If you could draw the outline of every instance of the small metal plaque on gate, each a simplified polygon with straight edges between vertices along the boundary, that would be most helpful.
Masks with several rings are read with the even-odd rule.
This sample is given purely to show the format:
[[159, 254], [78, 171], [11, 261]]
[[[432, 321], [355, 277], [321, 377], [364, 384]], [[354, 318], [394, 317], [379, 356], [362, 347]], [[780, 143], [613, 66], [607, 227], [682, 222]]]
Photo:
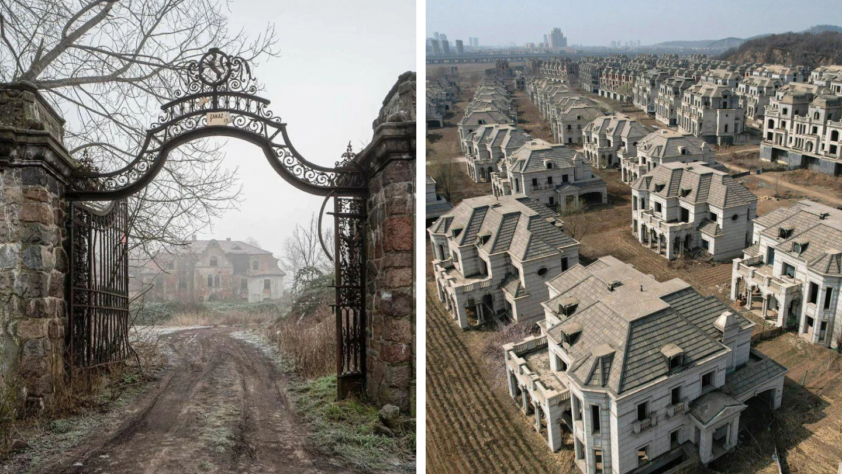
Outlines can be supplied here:
[[220, 125], [226, 125], [230, 123], [230, 114], [227, 112], [211, 112], [207, 114], [207, 123], [209, 126]]

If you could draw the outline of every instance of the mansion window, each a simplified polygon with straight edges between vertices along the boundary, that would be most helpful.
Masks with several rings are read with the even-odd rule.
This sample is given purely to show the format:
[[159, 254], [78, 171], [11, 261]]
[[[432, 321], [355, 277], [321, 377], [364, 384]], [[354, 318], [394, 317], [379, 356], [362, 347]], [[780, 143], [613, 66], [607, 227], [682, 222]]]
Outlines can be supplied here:
[[269, 279], [264, 279], [264, 290], [271, 290], [271, 280]]
[[216, 256], [212, 256], [211, 258], [210, 256], [210, 265], [211, 267], [215, 267], [218, 266], [218, 261]]

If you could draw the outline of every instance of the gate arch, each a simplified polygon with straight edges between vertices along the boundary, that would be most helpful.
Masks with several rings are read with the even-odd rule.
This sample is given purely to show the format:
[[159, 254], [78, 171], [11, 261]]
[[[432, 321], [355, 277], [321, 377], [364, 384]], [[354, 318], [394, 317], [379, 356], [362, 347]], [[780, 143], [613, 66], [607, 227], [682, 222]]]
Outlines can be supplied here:
[[[247, 61], [212, 48], [200, 58], [186, 63], [179, 70], [180, 89], [174, 93], [175, 98], [161, 106], [162, 113], [147, 131], [145, 140], [138, 155], [127, 165], [117, 170], [102, 172], [87, 163], [72, 173], [66, 195], [68, 201], [114, 201], [123, 199], [140, 191], [152, 181], [164, 166], [170, 152], [189, 141], [215, 136], [241, 139], [260, 147], [272, 168], [285, 180], [302, 191], [334, 200], [334, 250], [332, 255], [325, 249], [335, 266], [336, 301], [333, 307], [336, 318], [337, 346], [337, 384], [340, 398], [363, 388], [366, 373], [365, 248], [366, 199], [368, 194], [368, 177], [356, 162], [350, 146], [333, 168], [317, 165], [306, 160], [294, 147], [290, 141], [285, 123], [269, 109], [270, 101], [257, 95], [258, 86]], [[68, 303], [72, 310], [74, 303], [71, 299]]]
[[231, 57], [217, 49], [211, 49], [201, 59], [188, 62], [180, 69], [185, 73], [180, 77], [183, 88], [175, 92], [176, 98], [162, 106], [162, 113], [147, 131], [145, 140], [140, 152], [134, 160], [119, 170], [104, 172], [84, 168], [74, 173], [67, 196], [72, 200], [116, 200], [134, 194], [151, 182], [164, 165], [169, 153], [178, 146], [193, 140], [215, 136], [237, 138], [254, 144], [261, 148], [270, 164], [277, 173], [295, 187], [311, 194], [326, 196], [332, 192], [338, 195], [366, 195], [367, 182], [362, 172], [349, 157], [336, 163], [334, 169], [310, 163], [296, 150], [289, 139], [285, 123], [268, 108], [270, 100], [257, 96], [258, 87], [247, 61], [239, 57]]

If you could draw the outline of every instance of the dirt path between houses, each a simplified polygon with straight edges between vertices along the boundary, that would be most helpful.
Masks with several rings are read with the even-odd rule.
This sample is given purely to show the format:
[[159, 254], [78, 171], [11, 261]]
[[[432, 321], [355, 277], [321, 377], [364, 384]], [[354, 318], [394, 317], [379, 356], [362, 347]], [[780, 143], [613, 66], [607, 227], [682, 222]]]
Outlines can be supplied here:
[[[753, 174], [752, 177], [763, 181], [769, 184], [779, 186], [783, 188], [789, 189], [805, 196], [821, 201], [825, 201], [838, 206], [842, 206], [842, 199], [825, 193], [817, 192], [806, 187], [796, 185], [780, 179], [773, 174]], [[741, 172], [749, 172], [750, 170], [739, 166], [722, 162], [726, 167], [734, 171]]]
[[179, 474], [224, 472], [251, 473], [302, 473], [343, 472], [305, 448], [306, 430], [297, 420], [286, 394], [287, 379], [271, 359], [254, 346], [231, 335], [236, 329], [219, 327], [177, 332], [161, 337], [162, 347], [171, 354], [170, 369], [147, 393], [126, 409], [126, 416], [112, 426], [104, 426], [59, 457], [44, 464], [38, 473], [175, 473]]

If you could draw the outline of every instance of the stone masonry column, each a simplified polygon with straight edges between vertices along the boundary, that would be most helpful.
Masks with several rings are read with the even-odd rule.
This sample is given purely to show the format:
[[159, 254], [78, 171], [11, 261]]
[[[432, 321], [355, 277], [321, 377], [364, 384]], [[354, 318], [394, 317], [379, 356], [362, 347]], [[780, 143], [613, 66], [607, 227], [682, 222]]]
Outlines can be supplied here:
[[367, 371], [365, 385], [367, 394], [377, 405], [394, 404], [407, 413], [415, 409], [415, 288], [413, 283], [416, 272], [414, 255], [416, 178], [415, 174], [416, 142], [415, 93], [416, 73], [408, 72], [401, 75], [386, 97], [378, 117], [373, 123], [374, 135], [370, 144], [356, 156], [356, 162], [364, 169], [369, 181], [369, 193], [367, 205], [366, 253]]
[[77, 165], [63, 146], [63, 121], [31, 84], [0, 84], [0, 308], [2, 369], [0, 381], [5, 381], [7, 377], [19, 381], [19, 392], [31, 407], [41, 408], [49, 406], [64, 375], [64, 335], [67, 314], [65, 290], [68, 259], [64, 248], [66, 235], [65, 224], [67, 205], [64, 196], [68, 176]]

